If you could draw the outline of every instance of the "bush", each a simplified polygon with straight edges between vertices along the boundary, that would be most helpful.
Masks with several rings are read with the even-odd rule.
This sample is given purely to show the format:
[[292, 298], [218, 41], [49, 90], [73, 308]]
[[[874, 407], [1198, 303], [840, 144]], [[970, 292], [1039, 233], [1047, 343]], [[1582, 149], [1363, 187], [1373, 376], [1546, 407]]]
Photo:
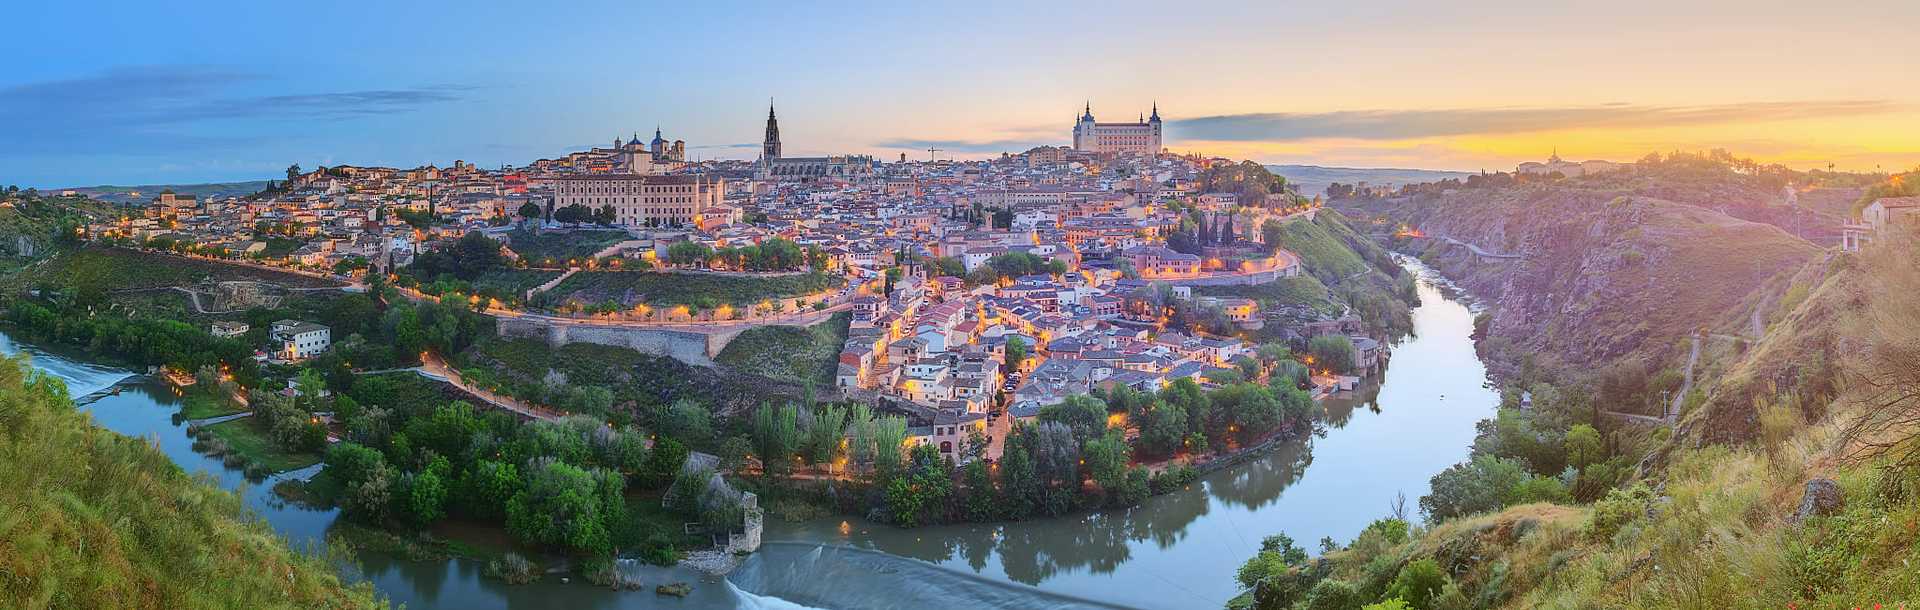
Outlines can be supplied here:
[[1625, 490], [1618, 489], [1610, 490], [1603, 499], [1595, 503], [1589, 520], [1584, 528], [1584, 532], [1588, 537], [1597, 541], [1605, 541], [1611, 539], [1621, 528], [1645, 515], [1653, 492], [1643, 484], [1637, 484]]
[[537, 579], [533, 565], [524, 557], [515, 553], [509, 552], [500, 558], [489, 562], [484, 571], [486, 576], [504, 581], [510, 584], [527, 584]]
[[1450, 581], [1434, 559], [1428, 558], [1411, 562], [1402, 568], [1389, 589], [1389, 596], [1405, 601], [1407, 605], [1413, 608], [1424, 609], [1432, 607], [1430, 602], [1440, 595]]

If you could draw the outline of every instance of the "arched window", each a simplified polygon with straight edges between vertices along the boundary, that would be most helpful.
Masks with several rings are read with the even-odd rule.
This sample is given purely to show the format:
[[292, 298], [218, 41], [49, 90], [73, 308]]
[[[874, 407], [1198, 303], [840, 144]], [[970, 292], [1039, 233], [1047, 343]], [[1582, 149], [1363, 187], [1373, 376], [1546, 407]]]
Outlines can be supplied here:
[[940, 444], [940, 451], [943, 453], [951, 453], [953, 449], [952, 448], [952, 443], [949, 441], [942, 441]]

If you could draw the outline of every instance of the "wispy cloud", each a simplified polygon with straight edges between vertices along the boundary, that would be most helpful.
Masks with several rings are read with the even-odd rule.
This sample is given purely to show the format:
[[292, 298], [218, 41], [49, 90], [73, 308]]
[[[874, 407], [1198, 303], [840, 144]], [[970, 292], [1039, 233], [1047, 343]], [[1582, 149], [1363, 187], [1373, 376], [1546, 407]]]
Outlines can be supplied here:
[[472, 87], [460, 85], [432, 85], [406, 88], [284, 93], [267, 90], [274, 79], [266, 75], [202, 66], [142, 66], [117, 68], [82, 77], [0, 86], [0, 131], [7, 134], [10, 146], [0, 154], [82, 153], [99, 151], [101, 138], [112, 138], [114, 154], [140, 153], [158, 150], [201, 150], [223, 144], [238, 145], [264, 137], [266, 129], [244, 125], [244, 121], [331, 121], [402, 113], [461, 100]]
[[920, 150], [935, 148], [945, 151], [969, 153], [1021, 152], [1037, 146], [1058, 143], [1040, 138], [1018, 138], [983, 140], [935, 139], [895, 138], [877, 142], [873, 145], [882, 148]]
[[1545, 107], [1505, 107], [1426, 110], [1373, 110], [1314, 113], [1259, 113], [1211, 116], [1169, 121], [1169, 135], [1178, 139], [1216, 141], [1276, 141], [1335, 138], [1391, 140], [1478, 134], [1505, 134], [1581, 128], [1644, 128], [1884, 114], [1904, 110], [1907, 105], [1888, 100], [1836, 100], [1818, 101], [1758, 102], [1693, 106], [1654, 106], [1617, 103], [1591, 106]]

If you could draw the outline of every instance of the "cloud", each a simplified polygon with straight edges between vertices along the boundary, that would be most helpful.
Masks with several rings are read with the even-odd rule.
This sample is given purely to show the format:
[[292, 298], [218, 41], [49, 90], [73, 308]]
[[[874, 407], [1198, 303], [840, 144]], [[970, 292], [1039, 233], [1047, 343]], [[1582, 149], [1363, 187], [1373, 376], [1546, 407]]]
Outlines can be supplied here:
[[394, 114], [461, 100], [471, 87], [460, 85], [431, 85], [405, 88], [310, 92], [277, 92], [265, 90], [273, 79], [265, 75], [212, 67], [171, 65], [117, 67], [90, 76], [17, 84], [0, 88], [0, 133], [6, 133], [10, 144], [0, 156], [47, 154], [135, 154], [243, 146], [271, 134], [286, 135], [285, 127], [262, 128], [259, 121], [332, 121]]
[[1508, 134], [1575, 128], [1642, 128], [1882, 114], [1904, 110], [1908, 106], [1888, 100], [1836, 100], [1828, 101], [1757, 102], [1694, 106], [1652, 106], [1617, 103], [1589, 106], [1549, 107], [1505, 107], [1431, 110], [1375, 110], [1314, 113], [1259, 113], [1211, 116], [1168, 121], [1169, 136], [1185, 140], [1220, 141], [1279, 141], [1330, 138], [1389, 140], [1476, 134]]
[[924, 150], [931, 148], [962, 153], [980, 153], [1021, 152], [1037, 146], [1058, 143], [1041, 139], [1018, 138], [983, 140], [930, 139], [896, 138], [876, 142], [874, 146], [892, 149]]

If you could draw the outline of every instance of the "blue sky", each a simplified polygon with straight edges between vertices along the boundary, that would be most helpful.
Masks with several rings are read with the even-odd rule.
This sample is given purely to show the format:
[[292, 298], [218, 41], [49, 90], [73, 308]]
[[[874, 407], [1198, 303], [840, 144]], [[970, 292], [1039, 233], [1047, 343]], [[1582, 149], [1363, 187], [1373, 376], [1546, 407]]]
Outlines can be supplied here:
[[274, 176], [289, 164], [523, 163], [659, 127], [703, 158], [750, 158], [756, 151], [768, 97], [777, 97], [788, 154], [847, 152], [925, 157], [929, 145], [966, 158], [1065, 142], [1072, 115], [1089, 98], [1101, 120], [1130, 119], [1159, 101], [1173, 148], [1276, 162], [1453, 169], [1504, 168], [1556, 146], [1567, 156], [1619, 158], [1654, 150], [1724, 146], [1738, 153], [1810, 167], [1830, 160], [1859, 170], [1920, 164], [1920, 83], [1888, 75], [1920, 73], [1916, 2], [1864, 2], [1847, 10], [1628, 0], [1590, 9], [1504, 3], [1382, 2], [1337, 7], [1288, 3], [674, 3], [277, 3], [38, 2], [12, 8], [0, 48], [0, 183], [59, 186], [256, 179]]

